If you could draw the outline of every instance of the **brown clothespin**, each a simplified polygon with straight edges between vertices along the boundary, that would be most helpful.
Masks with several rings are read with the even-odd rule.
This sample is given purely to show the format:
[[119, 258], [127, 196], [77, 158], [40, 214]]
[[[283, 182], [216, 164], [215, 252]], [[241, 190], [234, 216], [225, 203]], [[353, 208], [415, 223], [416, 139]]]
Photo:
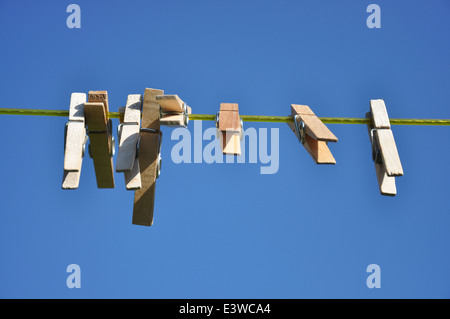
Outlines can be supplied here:
[[241, 147], [240, 143], [242, 139], [243, 135], [243, 124], [242, 120], [239, 115], [238, 104], [234, 103], [220, 103], [220, 110], [217, 114], [216, 119], [216, 125], [219, 135], [220, 139], [220, 143], [224, 154], [237, 155], [241, 155]]
[[375, 168], [379, 185], [381, 195], [394, 196], [397, 194], [395, 182], [395, 176], [403, 176], [403, 171], [390, 123], [386, 107], [384, 102], [381, 98], [377, 100], [371, 100], [370, 105], [371, 111], [366, 114], [367, 118], [371, 119], [371, 124], [368, 124], [369, 135], [372, 146], [372, 157], [375, 164]]
[[310, 155], [311, 155], [317, 164], [336, 164], [336, 161], [333, 156], [327, 145], [328, 142], [337, 142], [338, 139], [313, 112], [308, 106], [291, 104], [291, 114], [294, 120], [294, 123], [288, 123], [289, 127], [291, 128]]
[[142, 120], [140, 132], [139, 150], [139, 161], [141, 180], [141, 188], [135, 191], [133, 214], [132, 224], [138, 225], [151, 226], [153, 222], [154, 205], [155, 193], [156, 179], [159, 175], [161, 166], [161, 148], [162, 134], [160, 130], [160, 106], [157, 99], [157, 95], [163, 95], [165, 91], [154, 89], [145, 89], [142, 111]]
[[124, 172], [126, 188], [128, 190], [135, 190], [141, 188], [141, 182], [139, 162], [137, 154], [138, 143], [140, 135], [140, 126], [142, 102], [142, 95], [138, 94], [130, 94], [127, 99], [127, 103], [125, 108], [119, 108], [120, 118], [120, 123], [118, 127], [119, 148], [116, 167], [116, 172]]
[[112, 135], [112, 121], [108, 117], [109, 110], [107, 92], [105, 91], [90, 91], [88, 97], [88, 103], [85, 103], [85, 119], [90, 141], [89, 150], [89, 154], [93, 159], [98, 188], [114, 188], [113, 154], [114, 152], [114, 139]]
[[187, 127], [189, 120], [189, 114], [191, 114], [191, 108], [183, 101], [176, 95], [159, 95], [155, 97], [161, 108], [160, 121], [160, 125], [167, 126], [178, 126]]
[[64, 171], [62, 187], [64, 189], [74, 189], [78, 188], [81, 173], [82, 159], [84, 156], [85, 146], [87, 142], [84, 114], [84, 105], [86, 101], [86, 93], [72, 93], [70, 102], [69, 117], [65, 127], [65, 133], [64, 148], [65, 152], [64, 159]]

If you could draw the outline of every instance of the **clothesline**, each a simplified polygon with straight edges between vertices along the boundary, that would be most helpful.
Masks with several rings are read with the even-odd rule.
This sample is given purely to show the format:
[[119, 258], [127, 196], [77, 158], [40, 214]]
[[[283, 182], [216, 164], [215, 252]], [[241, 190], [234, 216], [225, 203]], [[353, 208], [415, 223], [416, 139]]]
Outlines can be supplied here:
[[[40, 116], [51, 116], [68, 117], [70, 111], [60, 110], [28, 109], [10, 108], [0, 108], [0, 115], [17, 115]], [[389, 122], [393, 125], [421, 125], [444, 126], [450, 126], [450, 119], [411, 119], [391, 118]], [[261, 122], [284, 123], [288, 123], [293, 122], [293, 118], [290, 116], [274, 116], [252, 115], [241, 115], [242, 120], [245, 122]], [[364, 118], [336, 117], [318, 117], [322, 122], [328, 124], [370, 124], [370, 119]], [[215, 121], [217, 115], [201, 114], [189, 114], [189, 120]], [[120, 112], [109, 112], [108, 114], [109, 118], [120, 118]]]

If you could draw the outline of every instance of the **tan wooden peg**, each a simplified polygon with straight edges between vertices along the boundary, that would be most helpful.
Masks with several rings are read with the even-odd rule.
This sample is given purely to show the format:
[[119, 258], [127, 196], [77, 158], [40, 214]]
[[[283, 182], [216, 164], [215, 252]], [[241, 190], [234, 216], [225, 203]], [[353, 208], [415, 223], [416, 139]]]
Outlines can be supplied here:
[[89, 150], [90, 155], [93, 159], [97, 183], [98, 188], [114, 188], [114, 174], [113, 165], [114, 139], [112, 135], [112, 121], [108, 117], [109, 110], [107, 92], [105, 91], [90, 91], [88, 98], [88, 103], [85, 103], [85, 119], [90, 141]]
[[327, 145], [328, 142], [336, 142], [339, 140], [314, 113], [309, 107], [310, 106], [291, 104], [291, 115], [294, 119], [294, 123], [288, 123], [289, 126], [296, 135], [307, 151], [310, 154], [317, 164], [336, 164], [336, 161], [333, 156]]
[[64, 170], [62, 188], [65, 189], [74, 189], [78, 188], [81, 173], [82, 159], [84, 155], [85, 146], [87, 141], [84, 116], [84, 107], [86, 100], [86, 93], [72, 93], [70, 103], [69, 114], [69, 118], [65, 128], [65, 141]]
[[157, 95], [163, 95], [164, 91], [161, 90], [145, 88], [142, 111], [142, 121], [140, 133], [139, 150], [139, 161], [141, 181], [141, 188], [135, 191], [132, 223], [136, 225], [151, 226], [153, 222], [155, 195], [156, 179], [159, 175], [161, 164], [161, 154], [160, 156], [162, 134], [160, 130], [160, 106], [157, 100]]
[[241, 144], [240, 144], [243, 134], [243, 128], [242, 121], [239, 115], [238, 104], [234, 103], [220, 103], [220, 110], [216, 119], [216, 126], [218, 130], [220, 141], [221, 146], [224, 154], [235, 155], [241, 155]]
[[367, 118], [371, 119], [371, 124], [368, 124], [369, 135], [372, 146], [372, 156], [374, 163], [380, 191], [381, 195], [395, 196], [397, 193], [395, 182], [395, 176], [403, 176], [403, 170], [394, 138], [390, 125], [390, 123], [386, 107], [384, 102], [381, 98], [377, 100], [371, 100], [370, 105], [371, 111], [366, 114]]
[[189, 114], [191, 114], [191, 108], [183, 101], [176, 95], [157, 95], [156, 99], [160, 106], [161, 110], [160, 121], [160, 125], [167, 126], [178, 126], [187, 127], [189, 120]]

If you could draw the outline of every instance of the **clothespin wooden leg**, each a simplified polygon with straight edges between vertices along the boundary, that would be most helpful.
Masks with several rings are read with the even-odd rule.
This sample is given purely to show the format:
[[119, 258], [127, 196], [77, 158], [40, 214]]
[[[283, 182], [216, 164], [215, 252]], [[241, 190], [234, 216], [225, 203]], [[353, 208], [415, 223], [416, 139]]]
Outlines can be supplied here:
[[297, 136], [305, 148], [315, 161], [318, 164], [337, 164], [332, 154], [327, 145], [328, 142], [337, 142], [338, 139], [313, 112], [308, 106], [291, 104], [291, 114], [294, 119], [294, 123], [288, 123], [289, 126]]
[[220, 143], [224, 154], [237, 155], [241, 155], [241, 147], [240, 143], [243, 135], [243, 125], [241, 120], [239, 114], [238, 104], [234, 103], [220, 103], [220, 110], [216, 119], [216, 125], [218, 129], [220, 138]]
[[128, 96], [127, 103], [123, 111], [123, 118], [121, 117], [118, 131], [119, 139], [119, 150], [117, 159], [116, 172], [124, 172], [126, 188], [128, 190], [135, 190], [141, 188], [141, 183], [139, 161], [137, 155], [137, 147], [140, 136], [140, 124], [142, 101], [142, 96], [139, 94], [133, 94]]
[[403, 171], [395, 142], [391, 128], [389, 119], [385, 104], [383, 100], [379, 99], [380, 100], [371, 100], [370, 106], [371, 108], [371, 112], [367, 113], [366, 117], [372, 119], [371, 124], [368, 125], [369, 135], [372, 146], [372, 153], [381, 195], [395, 196], [397, 192], [395, 182], [395, 176], [403, 176]]
[[161, 112], [160, 125], [169, 126], [178, 126], [187, 127], [189, 119], [189, 114], [191, 114], [191, 108], [183, 101], [176, 95], [157, 95], [156, 98], [161, 108]]
[[86, 133], [84, 117], [84, 105], [86, 101], [86, 94], [82, 93], [72, 93], [71, 98], [69, 112], [69, 119], [66, 125], [65, 138], [64, 173], [62, 187], [64, 189], [74, 189], [78, 188], [79, 184], [82, 163], [82, 159], [84, 155], [84, 149], [86, 142]]
[[159, 175], [160, 161], [160, 151], [162, 134], [160, 130], [160, 106], [157, 100], [156, 95], [164, 95], [164, 91], [153, 89], [145, 89], [142, 113], [142, 121], [140, 134], [139, 151], [139, 162], [141, 177], [141, 188], [135, 191], [133, 214], [133, 219], [132, 223], [136, 225], [151, 226], [153, 221], [156, 179]]
[[90, 143], [89, 148], [91, 157], [93, 158], [98, 188], [114, 188], [113, 154], [114, 152], [114, 140], [112, 136], [112, 121], [108, 119], [108, 111], [109, 113], [107, 93], [106, 91], [90, 91], [88, 101], [85, 105], [85, 117]]

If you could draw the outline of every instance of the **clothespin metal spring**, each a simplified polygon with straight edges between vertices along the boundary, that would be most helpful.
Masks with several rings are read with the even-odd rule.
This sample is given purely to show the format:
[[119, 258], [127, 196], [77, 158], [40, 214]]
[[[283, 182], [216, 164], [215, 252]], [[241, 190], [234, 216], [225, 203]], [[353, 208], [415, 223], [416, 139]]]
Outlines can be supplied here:
[[306, 136], [305, 129], [305, 123], [302, 121], [299, 122], [300, 117], [298, 116], [300, 115], [295, 115], [294, 118], [295, 129], [295, 133], [299, 141], [302, 145], [305, 144], [305, 134]]
[[380, 149], [377, 141], [374, 134], [374, 131], [376, 131], [379, 129], [371, 129], [370, 132], [370, 139], [372, 146], [372, 158], [373, 162], [380, 164], [382, 164], [382, 160], [381, 151]]

